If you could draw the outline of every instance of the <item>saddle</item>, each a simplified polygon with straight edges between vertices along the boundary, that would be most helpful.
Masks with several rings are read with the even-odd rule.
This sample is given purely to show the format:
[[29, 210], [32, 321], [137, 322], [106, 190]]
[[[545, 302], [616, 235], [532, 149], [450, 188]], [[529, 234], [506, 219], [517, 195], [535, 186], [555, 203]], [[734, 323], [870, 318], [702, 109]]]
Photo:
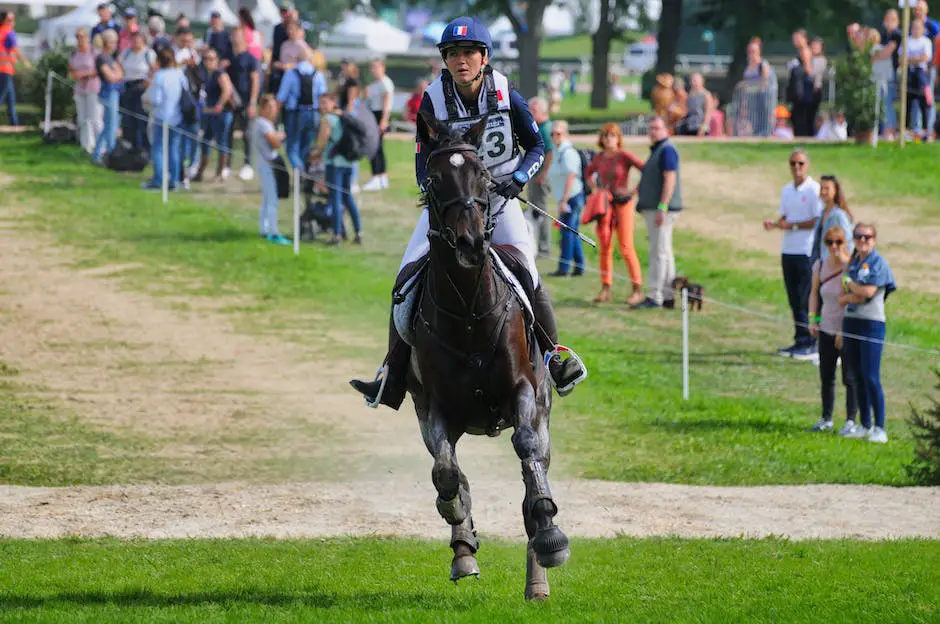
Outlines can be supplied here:
[[[427, 256], [405, 266], [399, 274], [393, 292], [393, 317], [396, 330], [404, 342], [410, 346], [414, 347], [414, 326], [417, 308], [426, 280], [429, 257]], [[536, 320], [531, 302], [534, 296], [534, 288], [524, 255], [517, 249], [509, 245], [493, 245], [489, 247], [490, 259], [497, 276], [507, 284], [522, 307], [527, 328], [531, 328]]]

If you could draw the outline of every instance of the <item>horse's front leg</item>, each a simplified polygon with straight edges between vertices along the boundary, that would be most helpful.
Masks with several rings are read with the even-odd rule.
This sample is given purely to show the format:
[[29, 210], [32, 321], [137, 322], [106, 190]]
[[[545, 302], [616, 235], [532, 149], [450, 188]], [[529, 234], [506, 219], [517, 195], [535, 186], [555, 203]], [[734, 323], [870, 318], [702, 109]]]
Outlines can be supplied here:
[[563, 565], [570, 555], [568, 538], [552, 521], [558, 510], [552, 498], [547, 476], [550, 458], [550, 444], [547, 419], [539, 416], [533, 385], [526, 379], [518, 384], [516, 395], [516, 427], [512, 438], [513, 446], [522, 464], [522, 472], [526, 491], [523, 503], [523, 515], [530, 540], [529, 544], [534, 554], [537, 565], [548, 568]]
[[449, 430], [439, 409], [432, 406], [419, 416], [423, 439], [434, 460], [432, 472], [432, 481], [438, 493], [436, 504], [439, 513], [451, 526], [451, 547], [454, 553], [451, 570], [450, 579], [455, 582], [464, 577], [472, 575], [479, 576], [479, 568], [474, 555], [479, 547], [472, 520], [469, 482], [460, 469], [456, 459], [455, 448], [461, 433]]

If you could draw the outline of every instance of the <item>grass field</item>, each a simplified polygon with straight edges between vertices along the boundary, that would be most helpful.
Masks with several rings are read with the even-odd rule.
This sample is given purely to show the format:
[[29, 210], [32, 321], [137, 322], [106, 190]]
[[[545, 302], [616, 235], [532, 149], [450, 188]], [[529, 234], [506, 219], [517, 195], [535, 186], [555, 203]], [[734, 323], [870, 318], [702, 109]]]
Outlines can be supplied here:
[[482, 575], [453, 587], [446, 579], [449, 552], [443, 543], [398, 540], [214, 541], [121, 542], [116, 540], [0, 541], [0, 555], [8, 563], [0, 569], [0, 617], [6, 620], [82, 622], [154, 621], [465, 622], [575, 621], [580, 622], [824, 622], [932, 622], [940, 618], [940, 542], [906, 541], [876, 543], [830, 541], [793, 543], [779, 540], [575, 540], [571, 562], [550, 574], [552, 597], [546, 604], [522, 604], [523, 545], [486, 542], [479, 553]]
[[[884, 363], [892, 444], [879, 446], [804, 433], [818, 416], [816, 368], [775, 358], [772, 351], [789, 338], [787, 324], [712, 308], [693, 319], [692, 401], [680, 401], [679, 315], [670, 314], [634, 315], [617, 306], [598, 308], [587, 303], [598, 287], [593, 279], [548, 282], [555, 297], [565, 340], [583, 354], [592, 372], [590, 383], [570, 398], [556, 404], [552, 437], [561, 474], [625, 481], [658, 481], [700, 484], [872, 483], [898, 485], [911, 483], [903, 467], [911, 458], [911, 444], [903, 421], [910, 401], [922, 403], [932, 391], [932, 358], [890, 349]], [[256, 303], [235, 311], [248, 331], [276, 310], [286, 330], [302, 328], [311, 312], [341, 321], [345, 330], [374, 338], [373, 349], [308, 334], [326, 353], [359, 358], [365, 373], [380, 359], [391, 279], [416, 214], [408, 143], [389, 144], [394, 189], [381, 201], [364, 198], [365, 248], [306, 247], [300, 258], [256, 240], [256, 196], [236, 194], [174, 194], [168, 206], [137, 189], [140, 177], [115, 175], [77, 160], [73, 149], [40, 147], [37, 137], [0, 138], [0, 168], [19, 179], [3, 200], [35, 208], [31, 226], [49, 231], [81, 254], [81, 267], [135, 262], [122, 276], [126, 287], [151, 293], [209, 298], [234, 294], [251, 295]], [[148, 481], [185, 482], [192, 477], [173, 469], [165, 459], [146, 469], [150, 440], [98, 431], [89, 425], [50, 416], [44, 425], [23, 425], [23, 397], [31, 393], [9, 377], [11, 397], [0, 403], [0, 432], [15, 439], [14, 452], [0, 455], [0, 472], [7, 482], [29, 484], [94, 483]], [[691, 266], [715, 298], [785, 318], [786, 310], [774, 255], [739, 251], [682, 228], [676, 236], [680, 270]], [[934, 350], [940, 343], [940, 330], [935, 323], [937, 296], [907, 288], [891, 299], [888, 339]], [[723, 146], [681, 148], [686, 156], [734, 163], [777, 162], [785, 148]], [[903, 165], [879, 164], [882, 193], [920, 201], [920, 186], [911, 187]], [[285, 476], [276, 465], [260, 471], [249, 462], [213, 466], [212, 478], [276, 480]], [[873, 166], [867, 152], [848, 147], [825, 153], [844, 168], [857, 163], [850, 176], [865, 175]], [[85, 453], [60, 442], [72, 428], [88, 443]], [[636, 238], [641, 259], [646, 253], [641, 226]], [[113, 470], [96, 468], [102, 457], [111, 458]], [[33, 464], [25, 471], [21, 459], [28, 454]], [[55, 412], [48, 404], [30, 409]], [[68, 476], [56, 467], [70, 465]]]
[[[586, 34], [563, 37], [553, 37], [544, 39], [539, 50], [541, 59], [549, 59], [561, 58], [568, 59], [579, 59], [592, 54], [592, 37]], [[610, 55], [622, 55], [629, 43], [625, 40], [616, 40], [611, 43]]]

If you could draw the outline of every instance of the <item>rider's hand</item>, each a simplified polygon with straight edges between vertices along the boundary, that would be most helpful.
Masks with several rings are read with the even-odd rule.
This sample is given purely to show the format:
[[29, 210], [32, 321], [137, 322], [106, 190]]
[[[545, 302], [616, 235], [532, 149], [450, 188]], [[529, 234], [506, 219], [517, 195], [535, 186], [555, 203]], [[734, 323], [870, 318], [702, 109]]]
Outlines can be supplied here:
[[519, 172], [515, 172], [511, 178], [500, 184], [494, 189], [495, 193], [507, 199], [514, 199], [520, 195], [524, 187], [525, 182], [524, 175]]

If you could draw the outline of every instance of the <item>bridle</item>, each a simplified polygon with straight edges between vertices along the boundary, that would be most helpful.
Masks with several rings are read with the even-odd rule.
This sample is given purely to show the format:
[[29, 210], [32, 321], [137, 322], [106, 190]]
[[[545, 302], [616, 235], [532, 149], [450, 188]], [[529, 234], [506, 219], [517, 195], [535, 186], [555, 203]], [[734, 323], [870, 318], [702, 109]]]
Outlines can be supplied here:
[[[429, 237], [439, 238], [455, 251], [457, 246], [456, 233], [453, 229], [445, 224], [444, 217], [449, 209], [455, 206], [463, 212], [470, 211], [478, 207], [483, 209], [485, 217], [484, 230], [484, 239], [488, 244], [496, 225], [497, 219], [502, 210], [496, 214], [492, 214], [489, 196], [485, 197], [466, 195], [458, 196], [445, 201], [441, 201], [434, 187], [434, 183], [430, 180], [426, 187], [425, 192], [429, 212], [434, 215], [434, 219], [439, 225], [439, 229], [430, 228], [428, 233]], [[467, 143], [463, 143], [436, 149], [428, 155], [426, 162], [430, 162], [435, 157], [446, 154], [469, 153], [477, 160], [477, 148]], [[489, 172], [484, 169], [484, 174], [488, 184], [490, 181]]]

